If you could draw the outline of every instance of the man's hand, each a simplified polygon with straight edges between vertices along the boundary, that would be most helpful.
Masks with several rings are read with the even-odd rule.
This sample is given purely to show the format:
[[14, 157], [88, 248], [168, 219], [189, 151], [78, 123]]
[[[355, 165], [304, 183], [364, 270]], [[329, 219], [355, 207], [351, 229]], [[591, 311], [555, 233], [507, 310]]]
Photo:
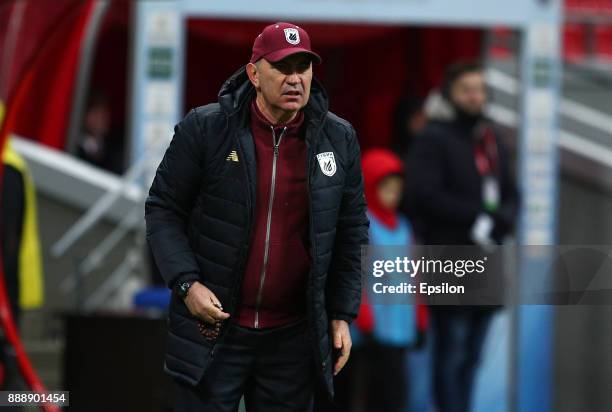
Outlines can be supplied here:
[[335, 363], [333, 373], [335, 377], [345, 365], [349, 358], [352, 345], [349, 329], [349, 324], [343, 320], [331, 320], [331, 330], [333, 341], [334, 350], [339, 351], [339, 355]]
[[199, 318], [208, 323], [213, 324], [217, 321], [226, 319], [230, 317], [229, 313], [224, 312], [219, 301], [212, 291], [196, 280], [191, 286], [184, 301], [191, 314], [198, 318]]

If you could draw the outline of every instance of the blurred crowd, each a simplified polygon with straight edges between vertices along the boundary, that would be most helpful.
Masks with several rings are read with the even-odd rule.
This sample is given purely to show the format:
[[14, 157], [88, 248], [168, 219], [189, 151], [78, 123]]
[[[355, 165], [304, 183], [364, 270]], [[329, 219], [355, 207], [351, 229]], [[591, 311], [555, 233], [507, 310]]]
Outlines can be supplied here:
[[[393, 146], [368, 149], [361, 156], [370, 227], [370, 244], [375, 245], [476, 245], [484, 248], [503, 243], [512, 233], [517, 215], [518, 195], [511, 168], [509, 156], [501, 138], [501, 131], [483, 112], [487, 99], [483, 69], [478, 63], [462, 62], [448, 68], [443, 84], [423, 101], [411, 95], [398, 102], [393, 118]], [[466, 412], [470, 409], [475, 375], [490, 321], [498, 306], [427, 306], [424, 302], [412, 301], [405, 305], [370, 304], [364, 292], [358, 319], [352, 324], [353, 347], [352, 358], [345, 370], [336, 377], [337, 410], [374, 412], [413, 411]]]

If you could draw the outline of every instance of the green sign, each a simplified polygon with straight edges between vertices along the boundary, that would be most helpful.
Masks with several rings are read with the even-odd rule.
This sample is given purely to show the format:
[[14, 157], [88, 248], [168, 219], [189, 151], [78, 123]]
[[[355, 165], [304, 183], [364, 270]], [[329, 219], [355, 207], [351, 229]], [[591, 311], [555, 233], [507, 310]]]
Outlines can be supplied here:
[[172, 70], [173, 50], [169, 47], [150, 47], [148, 54], [148, 77], [155, 79], [169, 79], [172, 75]]

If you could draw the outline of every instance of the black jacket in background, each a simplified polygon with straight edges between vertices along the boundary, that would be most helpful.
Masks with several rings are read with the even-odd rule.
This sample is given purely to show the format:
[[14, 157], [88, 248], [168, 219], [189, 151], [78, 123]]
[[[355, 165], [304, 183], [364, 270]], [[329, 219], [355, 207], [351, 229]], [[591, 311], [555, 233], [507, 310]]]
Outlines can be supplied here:
[[[456, 114], [449, 104], [438, 97], [444, 106], [443, 110], [436, 107], [428, 108], [430, 119], [421, 136], [416, 138], [406, 166], [406, 202], [409, 216], [420, 242], [429, 245], [469, 245], [473, 243], [470, 237], [470, 230], [477, 216], [485, 212], [482, 197], [482, 179], [476, 166], [474, 154], [472, 123], [465, 121]], [[498, 243], [513, 230], [518, 211], [518, 192], [510, 170], [508, 153], [500, 139], [499, 131], [493, 127], [498, 149], [499, 184], [501, 193], [501, 203], [497, 212], [491, 215], [495, 222], [493, 238]]]
[[[156, 262], [165, 281], [171, 287], [178, 279], [198, 279], [218, 297], [225, 311], [235, 314], [251, 238], [256, 191], [256, 153], [249, 122], [250, 104], [256, 93], [243, 67], [227, 80], [219, 93], [219, 102], [193, 109], [175, 128], [175, 134], [158, 168], [145, 205], [147, 238]], [[306, 293], [309, 329], [317, 368], [329, 393], [333, 396], [332, 373], [332, 347], [329, 332], [329, 319], [353, 320], [357, 315], [361, 296], [360, 245], [368, 243], [368, 222], [364, 197], [359, 146], [354, 129], [349, 123], [328, 111], [328, 98], [322, 86], [313, 80], [310, 98], [305, 109], [305, 137], [308, 153], [306, 171], [309, 203], [302, 206], [309, 209], [309, 232], [312, 260]], [[209, 342], [199, 332], [197, 321], [180, 298], [173, 295], [170, 305], [165, 369], [171, 376], [193, 385], [199, 381], [214, 355], [218, 344], [225, 336], [227, 321], [217, 341]], [[324, 175], [315, 156], [324, 152], [333, 152], [337, 170], [332, 176]], [[227, 161], [231, 152], [236, 153], [238, 161]]]

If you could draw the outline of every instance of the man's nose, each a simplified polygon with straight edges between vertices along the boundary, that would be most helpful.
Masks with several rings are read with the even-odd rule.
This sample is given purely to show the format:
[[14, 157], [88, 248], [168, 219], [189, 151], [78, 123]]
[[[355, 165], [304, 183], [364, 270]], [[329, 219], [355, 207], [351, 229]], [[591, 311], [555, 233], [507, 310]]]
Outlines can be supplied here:
[[296, 84], [300, 83], [300, 78], [298, 73], [296, 72], [298, 71], [293, 71], [293, 72], [287, 75], [287, 80], [286, 78], [287, 83], [292, 84]]

